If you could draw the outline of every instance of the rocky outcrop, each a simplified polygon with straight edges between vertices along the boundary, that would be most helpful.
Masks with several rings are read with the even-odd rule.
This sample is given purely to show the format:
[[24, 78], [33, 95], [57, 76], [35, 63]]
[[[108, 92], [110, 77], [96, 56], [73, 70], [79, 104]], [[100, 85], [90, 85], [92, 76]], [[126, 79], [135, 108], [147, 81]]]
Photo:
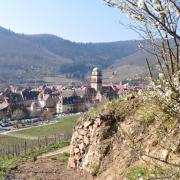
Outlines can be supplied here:
[[111, 147], [111, 138], [113, 134], [117, 131], [116, 122], [116, 120], [113, 112], [106, 111], [101, 114], [100, 115], [93, 118], [89, 116], [86, 114], [80, 119], [78, 124], [77, 125], [74, 129], [74, 131], [71, 142], [71, 148], [70, 153], [69, 166], [73, 168], [83, 169], [93, 174], [96, 174], [100, 166], [100, 164], [102, 159], [108, 152]]
[[79, 120], [74, 130], [71, 142], [70, 156], [68, 165], [73, 168], [88, 171], [93, 175], [97, 175], [96, 179], [101, 180], [138, 179], [141, 177], [144, 179], [152, 179], [156, 177], [163, 179], [165, 177], [170, 177], [170, 179], [176, 179], [180, 177], [179, 168], [180, 161], [179, 157], [180, 153], [180, 130], [179, 132], [180, 124], [180, 119], [172, 117], [163, 112], [154, 102], [135, 98], [127, 101], [118, 103], [112, 102], [109, 107], [104, 105], [102, 109], [94, 109], [94, 111], [83, 115]]

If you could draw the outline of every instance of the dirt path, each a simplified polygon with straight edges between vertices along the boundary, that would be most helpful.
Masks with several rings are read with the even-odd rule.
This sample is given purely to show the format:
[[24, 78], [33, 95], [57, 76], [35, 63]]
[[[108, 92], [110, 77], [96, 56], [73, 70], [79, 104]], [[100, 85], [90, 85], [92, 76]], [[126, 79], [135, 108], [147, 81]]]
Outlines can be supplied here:
[[34, 158], [19, 161], [16, 167], [12, 169], [7, 170], [6, 172], [6, 176], [4, 180], [11, 180], [15, 179], [22, 180], [93, 180], [92, 176], [83, 172], [77, 171], [73, 169], [68, 168], [67, 165], [67, 158], [66, 160], [62, 158], [61, 157], [61, 153], [69, 151], [69, 146], [50, 153], [45, 154], [41, 156], [36, 160], [32, 159]]
[[19, 179], [22, 180], [93, 180], [93, 178], [91, 175], [71, 169], [67, 167], [67, 159], [64, 160], [61, 155], [65, 152], [69, 152], [71, 146], [67, 146], [60, 149], [44, 154], [40, 156], [35, 161], [33, 158], [25, 160], [22, 160], [17, 163], [17, 167], [14, 168], [7, 171], [7, 176], [6, 174], [5, 180]]
[[70, 150], [70, 146], [66, 146], [66, 147], [61, 148], [55, 151], [44, 154], [38, 157], [39, 158], [45, 158], [53, 156], [60, 154], [63, 154], [65, 152], [69, 152]]

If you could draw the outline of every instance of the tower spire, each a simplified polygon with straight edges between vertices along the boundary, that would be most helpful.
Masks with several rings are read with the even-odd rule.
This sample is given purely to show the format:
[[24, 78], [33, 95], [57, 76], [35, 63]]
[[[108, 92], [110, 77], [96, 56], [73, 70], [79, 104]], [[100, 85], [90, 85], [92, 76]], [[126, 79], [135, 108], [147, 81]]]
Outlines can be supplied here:
[[91, 77], [91, 87], [95, 89], [97, 91], [101, 91], [102, 89], [102, 71], [98, 68], [97, 67], [93, 69]]

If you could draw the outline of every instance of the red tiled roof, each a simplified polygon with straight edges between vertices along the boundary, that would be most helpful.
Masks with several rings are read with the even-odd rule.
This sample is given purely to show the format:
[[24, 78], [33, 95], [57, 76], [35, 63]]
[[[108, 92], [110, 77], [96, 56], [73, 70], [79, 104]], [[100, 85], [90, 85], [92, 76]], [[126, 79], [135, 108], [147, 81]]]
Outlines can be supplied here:
[[118, 90], [126, 88], [124, 87], [126, 86], [119, 84], [121, 85], [116, 85], [116, 87]]
[[6, 102], [2, 102], [4, 103], [0, 104], [0, 110], [2, 110], [8, 107], [10, 105]]

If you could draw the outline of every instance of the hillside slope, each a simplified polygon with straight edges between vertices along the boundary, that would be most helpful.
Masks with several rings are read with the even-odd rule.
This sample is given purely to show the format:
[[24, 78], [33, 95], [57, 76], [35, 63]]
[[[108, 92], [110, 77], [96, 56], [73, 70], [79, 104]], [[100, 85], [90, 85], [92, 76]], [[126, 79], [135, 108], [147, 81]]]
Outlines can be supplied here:
[[7, 29], [0, 28], [0, 79], [1, 81], [12, 80], [17, 80], [18, 78], [22, 80], [22, 78], [26, 79], [27, 78], [32, 78], [43, 75], [45, 72], [47, 75], [50, 73], [58, 66], [63, 65], [61, 64], [71, 62], [69, 59], [62, 57], [51, 52], [46, 49], [40, 47], [23, 38], [24, 36], [25, 35], [16, 34], [10, 31], [5, 30]]
[[145, 101], [140, 98], [127, 101], [122, 102], [114, 101], [98, 108], [94, 108], [90, 112], [80, 119], [76, 127], [75, 127], [71, 142], [71, 149], [70, 153], [69, 166], [76, 169], [80, 169], [89, 172], [99, 180], [103, 179], [106, 180], [111, 180], [128, 179], [132, 180], [143, 179], [180, 179], [180, 133], [179, 129], [180, 123], [180, 119], [171, 117], [160, 109], [155, 102], [147, 100]]
[[140, 50], [137, 51], [137, 52], [133, 54], [126, 57], [124, 57], [115, 61], [113, 64], [104, 70], [104, 81], [106, 81], [108, 82], [110, 78], [111, 80], [112, 81], [118, 83], [118, 82], [123, 80], [132, 78], [131, 79], [147, 76], [148, 73], [147, 66], [145, 59], [148, 57], [149, 61], [151, 65], [151, 70], [154, 72], [156, 72], [156, 68], [155, 63], [156, 61], [154, 56], [144, 51]]
[[107, 43], [77, 43], [66, 40], [63, 39], [56, 36], [43, 34], [42, 35], [26, 36], [26, 40], [27, 39], [34, 43], [39, 45], [39, 46], [47, 49], [51, 52], [62, 56], [70, 59], [74, 62], [79, 62], [101, 66], [102, 68], [106, 67], [110, 65], [116, 60], [129, 55], [136, 52], [137, 50], [137, 42], [135, 41], [123, 41]]
[[[138, 49], [138, 41], [122, 41], [106, 43], [78, 43], [69, 41], [53, 35], [44, 34], [38, 35], [30, 35], [18, 34], [4, 28], [0, 27], [0, 82], [8, 82], [9, 80], [16, 81], [25, 81], [28, 79], [41, 79], [45, 76], [52, 76], [71, 73], [76, 77], [80, 77], [77, 75], [85, 75], [92, 70], [93, 66], [97, 66], [105, 70], [105, 72], [109, 72], [109, 66], [111, 70], [114, 64], [117, 68], [117, 65], [125, 70], [129, 70], [129, 66], [124, 66], [119, 62], [124, 61], [124, 65], [130, 65], [132, 67], [131, 74], [134, 75], [137, 69], [132, 66], [140, 68], [145, 67], [141, 60], [144, 60], [144, 56], [140, 56], [133, 59], [133, 64], [127, 62], [131, 62], [132, 56], [137, 57]], [[121, 74], [120, 74], [121, 78], [127, 78]], [[141, 69], [138, 73], [142, 73]]]

